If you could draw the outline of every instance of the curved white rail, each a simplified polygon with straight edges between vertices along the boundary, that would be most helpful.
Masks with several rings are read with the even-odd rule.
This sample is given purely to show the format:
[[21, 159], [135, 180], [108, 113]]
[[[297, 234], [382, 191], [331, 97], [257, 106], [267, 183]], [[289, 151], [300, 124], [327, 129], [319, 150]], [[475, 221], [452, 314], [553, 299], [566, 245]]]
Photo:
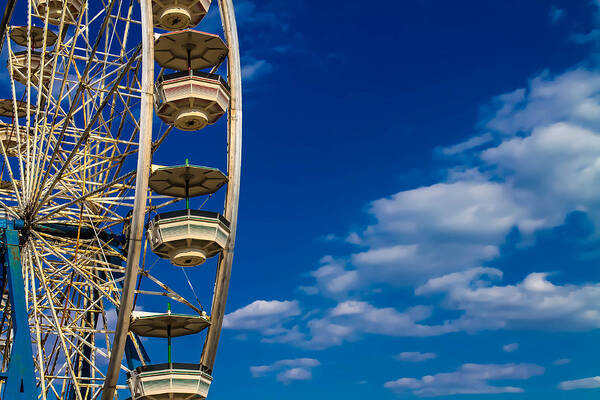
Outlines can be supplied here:
[[102, 400], [113, 400], [119, 375], [129, 328], [130, 318], [133, 306], [135, 288], [139, 270], [140, 257], [144, 232], [144, 224], [147, 201], [147, 190], [151, 164], [152, 142], [154, 66], [154, 38], [152, 8], [152, 0], [140, 0], [142, 33], [142, 84], [141, 107], [139, 123], [140, 127], [136, 185], [134, 209], [133, 210], [126, 272], [115, 335], [111, 351], [109, 364], [102, 394]]
[[228, 168], [229, 182], [225, 208], [225, 216], [231, 223], [231, 232], [228, 246], [222, 254], [219, 260], [211, 313], [211, 324], [204, 347], [201, 364], [212, 372], [215, 361], [226, 305], [233, 260], [237, 226], [241, 171], [242, 149], [242, 83], [240, 53], [236, 19], [232, 0], [219, 0], [219, 4], [226, 41], [229, 47], [228, 64], [228, 79], [231, 89], [231, 103], [228, 118], [229, 130], [228, 143]]

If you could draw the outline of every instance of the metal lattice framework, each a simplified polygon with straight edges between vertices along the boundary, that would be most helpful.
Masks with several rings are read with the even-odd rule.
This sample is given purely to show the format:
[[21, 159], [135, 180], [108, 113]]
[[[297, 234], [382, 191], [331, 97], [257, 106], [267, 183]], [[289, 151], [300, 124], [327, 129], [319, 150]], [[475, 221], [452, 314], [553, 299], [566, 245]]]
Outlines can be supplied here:
[[[7, 3], [2, 30], [2, 52], [7, 58], [6, 100], [0, 100], [0, 150], [2, 161], [0, 169], [0, 207], [5, 214], [4, 219], [17, 221], [26, 316], [15, 314], [18, 301], [11, 292], [9, 258], [5, 256], [5, 265], [0, 288], [0, 372], [10, 375], [11, 363], [15, 358], [18, 319], [27, 321], [27, 327], [19, 327], [19, 335], [26, 335], [32, 351], [35, 378], [34, 399], [117, 399], [124, 375], [131, 367], [124, 359], [124, 348], [130, 346], [135, 358], [144, 363], [145, 352], [139, 338], [129, 331], [129, 321], [145, 249], [144, 226], [148, 213], [174, 204], [178, 200], [148, 193], [148, 182], [152, 155], [157, 152], [173, 128], [168, 126], [153, 131], [153, 88], [156, 76], [163, 71], [155, 70], [152, 0], [96, 0], [92, 1], [20, 0], [16, 8], [13, 1]], [[241, 156], [241, 83], [236, 25], [231, 0], [219, 0], [218, 4], [229, 53], [226, 64], [231, 90], [231, 100], [228, 117], [228, 185], [224, 215], [231, 222], [232, 232], [228, 246], [219, 258], [212, 309], [212, 325], [207, 335], [201, 362], [206, 371], [212, 372], [219, 339], [230, 277], [236, 226]], [[173, 288], [177, 283], [163, 282], [143, 268], [143, 277], [156, 286], [156, 293], [170, 298], [200, 313], [200, 309]], [[61, 12], [52, 12], [56, 2], [62, 6]], [[11, 246], [5, 238], [4, 247]]]

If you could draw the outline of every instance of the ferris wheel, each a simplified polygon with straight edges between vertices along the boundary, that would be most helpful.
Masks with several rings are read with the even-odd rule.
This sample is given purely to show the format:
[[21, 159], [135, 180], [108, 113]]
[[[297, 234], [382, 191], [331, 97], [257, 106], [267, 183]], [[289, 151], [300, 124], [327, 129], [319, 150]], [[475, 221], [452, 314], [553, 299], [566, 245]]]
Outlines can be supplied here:
[[[0, 399], [88, 400], [101, 399], [166, 400], [205, 399], [210, 388], [228, 292], [236, 234], [241, 168], [242, 114], [240, 57], [233, 1], [229, 0], [166, 0], [8, 0], [0, 28], [0, 53], [6, 60], [5, 79], [0, 79], [0, 342]], [[186, 159], [172, 165], [156, 165], [153, 160], [171, 139], [189, 143], [185, 136], [201, 130], [205, 136], [227, 130], [227, 144], [209, 151], [222, 154], [223, 166], [201, 166], [198, 149], [182, 147]], [[172, 339], [195, 335], [205, 343], [198, 348], [197, 363], [180, 363], [171, 350]], [[169, 355], [165, 363], [152, 363], [153, 354], [145, 344], [148, 337], [164, 341]], [[213, 267], [214, 282], [191, 282], [186, 271]], [[220, 16], [222, 32], [203, 32], [203, 24]], [[212, 290], [212, 304], [203, 307], [194, 290]], [[157, 262], [184, 275], [154, 273]], [[195, 296], [181, 292], [187, 284]]]

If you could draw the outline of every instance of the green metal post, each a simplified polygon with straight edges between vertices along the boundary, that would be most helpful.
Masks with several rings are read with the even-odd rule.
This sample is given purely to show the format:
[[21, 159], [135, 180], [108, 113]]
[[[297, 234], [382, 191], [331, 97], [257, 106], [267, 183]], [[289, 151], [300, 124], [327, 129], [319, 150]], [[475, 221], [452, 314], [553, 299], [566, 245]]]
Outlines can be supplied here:
[[[167, 327], [168, 345], [168, 362], [170, 366], [172, 363], [172, 342], [171, 331], [171, 327], [170, 323]], [[171, 304], [169, 301], [168, 306], [168, 312], [170, 315], [171, 309]]]
[[[189, 178], [186, 177], [185, 182], [185, 187], [186, 205], [186, 210], [188, 210], [190, 209], [189, 200]], [[189, 159], [186, 158], [186, 167], [190, 166], [189, 165]]]

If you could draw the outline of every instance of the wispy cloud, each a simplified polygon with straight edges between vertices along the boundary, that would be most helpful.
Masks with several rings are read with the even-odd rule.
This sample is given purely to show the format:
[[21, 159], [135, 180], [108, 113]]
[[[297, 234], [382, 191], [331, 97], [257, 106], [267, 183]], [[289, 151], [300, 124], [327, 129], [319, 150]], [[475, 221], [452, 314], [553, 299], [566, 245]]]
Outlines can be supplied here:
[[318, 360], [309, 358], [302, 358], [296, 359], [281, 360], [269, 365], [255, 366], [250, 367], [250, 372], [254, 378], [261, 378], [276, 373], [276, 379], [285, 384], [289, 384], [295, 381], [312, 380], [312, 369], [321, 365], [321, 364]]
[[409, 391], [420, 397], [431, 397], [461, 394], [488, 394], [511, 393], [523, 393], [523, 388], [511, 386], [492, 386], [489, 381], [502, 380], [525, 380], [544, 373], [544, 368], [533, 364], [464, 364], [457, 371], [448, 373], [440, 373], [433, 375], [428, 375], [421, 378], [403, 378], [385, 383], [385, 387], [396, 392]]
[[549, 13], [550, 22], [553, 23], [557, 23], [563, 19], [565, 15], [565, 10], [560, 8], [556, 6], [552, 6]]
[[470, 332], [493, 329], [538, 329], [560, 331], [590, 330], [600, 327], [600, 284], [566, 285], [562, 286], [553, 284], [548, 278], [548, 273], [531, 273], [522, 281], [514, 285], [494, 285], [493, 282], [502, 278], [502, 272], [496, 269], [484, 268], [476, 268], [465, 272], [455, 273], [432, 279], [415, 290], [417, 295], [444, 294], [443, 307], [464, 312], [460, 318], [450, 323], [452, 327]]
[[494, 138], [492, 134], [488, 132], [481, 135], [475, 136], [463, 142], [447, 147], [440, 148], [438, 151], [447, 156], [451, 156], [459, 154], [469, 150], [475, 149], [483, 145], [490, 143]]
[[396, 356], [396, 359], [400, 361], [411, 362], [421, 362], [437, 358], [437, 354], [433, 353], [410, 352], [402, 352]]
[[553, 364], [554, 365], [558, 366], [570, 364], [572, 360], [564, 358], [563, 359], [559, 359], [554, 361]]
[[265, 335], [281, 334], [286, 331], [283, 327], [283, 323], [291, 317], [299, 316], [301, 312], [297, 301], [270, 301], [258, 300], [225, 316], [223, 326], [226, 329], [239, 330], [252, 330], [259, 331]]
[[[456, 319], [447, 319], [441, 324], [429, 323], [435, 309], [431, 306], [417, 305], [401, 310], [391, 307], [377, 307], [365, 301], [349, 300], [341, 301], [334, 307], [306, 320], [298, 318], [300, 314], [298, 302], [256, 302], [227, 316], [225, 328], [259, 331], [263, 336], [263, 341], [269, 343], [289, 343], [299, 347], [314, 349], [324, 349], [359, 340], [369, 334], [396, 337], [422, 337], [439, 336], [456, 332], [476, 333], [486, 330], [518, 330], [533, 329], [553, 331], [584, 331], [600, 328], [600, 284], [558, 285], [551, 282], [548, 273], [532, 273], [516, 284], [500, 285], [504, 273], [497, 269], [480, 267], [430, 279], [415, 289], [416, 298], [428, 296], [442, 296], [440, 308], [460, 313]], [[515, 352], [519, 347], [518, 342], [503, 346], [505, 352]], [[419, 357], [420, 353], [403, 353], [405, 357]], [[262, 307], [262, 311], [255, 314], [254, 310]]]
[[509, 353], [511, 353], [517, 351], [519, 348], [519, 343], [512, 343], [503, 346], [503, 351]]
[[559, 388], [566, 391], [570, 390], [581, 389], [595, 389], [600, 388], [600, 377], [592, 377], [576, 380], [564, 381], [559, 384]]
[[242, 76], [244, 80], [248, 81], [252, 81], [260, 78], [271, 73], [273, 70], [273, 66], [267, 61], [263, 59], [258, 60], [253, 58], [249, 58], [243, 63], [242, 68]]

